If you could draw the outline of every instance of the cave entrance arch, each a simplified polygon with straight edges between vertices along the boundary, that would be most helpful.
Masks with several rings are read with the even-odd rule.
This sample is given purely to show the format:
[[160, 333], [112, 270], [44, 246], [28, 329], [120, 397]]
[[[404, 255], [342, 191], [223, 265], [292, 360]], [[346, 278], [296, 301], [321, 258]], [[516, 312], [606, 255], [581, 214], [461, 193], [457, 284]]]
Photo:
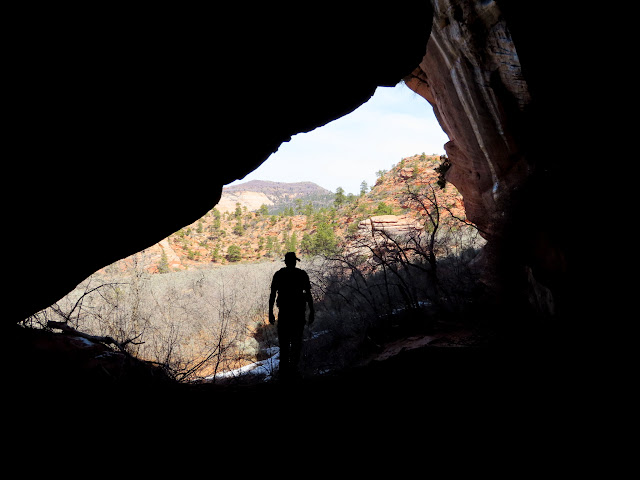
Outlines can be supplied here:
[[[422, 70], [432, 77], [426, 81], [442, 80], [440, 98], [444, 100], [461, 99], [467, 101], [460, 105], [450, 104], [450, 110], [442, 108], [441, 113], [448, 115], [450, 121], [460, 120], [463, 124], [466, 116], [468, 121], [480, 119], [494, 119], [504, 114], [510, 120], [505, 124], [511, 127], [515, 127], [515, 136], [507, 137], [507, 142], [516, 141], [512, 145], [520, 145], [531, 146], [536, 139], [531, 137], [544, 133], [541, 110], [546, 114], [559, 111], [565, 113], [562, 109], [549, 108], [551, 102], [545, 99], [543, 105], [537, 104], [538, 108], [542, 107], [538, 112], [538, 117], [532, 116], [525, 118], [519, 114], [524, 112], [525, 103], [520, 103], [528, 93], [524, 87], [522, 71], [512, 62], [500, 62], [496, 64], [505, 67], [504, 72], [497, 69], [491, 69], [496, 65], [491, 63], [495, 58], [492, 54], [500, 54], [504, 52], [513, 59], [512, 53], [513, 49], [501, 47], [509, 47], [512, 42], [508, 35], [500, 35], [492, 37], [497, 43], [489, 44], [482, 42], [490, 37], [486, 35], [489, 26], [495, 32], [506, 32], [500, 25], [506, 25], [500, 15], [498, 6], [500, 2], [434, 2], [435, 7], [446, 6], [444, 10], [435, 12], [435, 18], [434, 25], [441, 30], [437, 43], [430, 40], [428, 45], [437, 45], [439, 51], [443, 53], [441, 60], [436, 62], [441, 68]], [[135, 215], [129, 212], [128, 203], [123, 201], [119, 204], [117, 199], [110, 198], [96, 201], [94, 204], [82, 206], [82, 202], [76, 202], [76, 198], [86, 198], [88, 192], [105, 189], [120, 177], [120, 172], [114, 168], [113, 172], [107, 172], [99, 179], [92, 182], [77, 182], [74, 189], [67, 192], [61, 191], [58, 184], [47, 175], [41, 175], [45, 180], [24, 184], [24, 191], [35, 191], [42, 192], [38, 198], [47, 199], [41, 202], [42, 208], [46, 210], [43, 230], [49, 232], [51, 237], [51, 250], [60, 251], [62, 257], [74, 259], [69, 265], [69, 272], [41, 272], [40, 277], [46, 288], [42, 288], [42, 294], [35, 295], [29, 294], [25, 302], [13, 302], [16, 313], [12, 312], [7, 316], [12, 319], [24, 318], [23, 314], [26, 312], [31, 313], [40, 308], [55, 295], [71, 285], [89, 271], [112, 260], [133, 250], [133, 245], [139, 246], [154, 238], [158, 238], [167, 233], [166, 230], [176, 225], [177, 218], [182, 219], [184, 215], [174, 215], [167, 221], [166, 214], [157, 213], [155, 201], [149, 201], [142, 196], [136, 197], [138, 202], [132, 211], [138, 209], [147, 213], [149, 218], [141, 230], [145, 231], [145, 234], [140, 234], [132, 240], [122, 240], [116, 235], [103, 235], [102, 225], [96, 226], [94, 220], [88, 215], [83, 221], [81, 213], [77, 218], [61, 218], [56, 214], [60, 211], [67, 211], [69, 205], [77, 206], [76, 212], [86, 213], [94, 211], [101, 212], [106, 215], [105, 222], [122, 224], [124, 229], [133, 229], [139, 227], [139, 219], [137, 213]], [[16, 138], [23, 142], [27, 137], [33, 137], [35, 131], [48, 132], [42, 138], [54, 141], [44, 141], [40, 142], [43, 146], [41, 151], [34, 150], [36, 157], [47, 149], [63, 147], [67, 135], [60, 135], [61, 132], [74, 131], [69, 126], [84, 126], [77, 131], [90, 134], [76, 136], [84, 142], [80, 144], [84, 147], [98, 143], [107, 143], [102, 140], [110, 139], [112, 151], [126, 151], [122, 147], [128, 140], [135, 141], [128, 135], [125, 141], [119, 142], [120, 137], [112, 134], [111, 130], [99, 128], [110, 123], [115, 117], [125, 124], [127, 120], [138, 127], [145, 122], [140, 122], [140, 118], [134, 115], [126, 119], [121, 113], [128, 110], [119, 108], [128, 103], [132, 98], [129, 84], [123, 83], [120, 89], [96, 88], [96, 82], [87, 82], [84, 89], [78, 89], [78, 84], [63, 85], [67, 80], [67, 75], [59, 75], [60, 94], [54, 97], [64, 99], [65, 105], [64, 111], [88, 113], [90, 118], [100, 118], [100, 122], [96, 124], [87, 120], [88, 116], [82, 115], [75, 116], [75, 123], [61, 121], [57, 118], [49, 124], [45, 121], [40, 124], [29, 124], [32, 128], [25, 128], [27, 134]], [[530, 230], [522, 230], [518, 238], [525, 238], [524, 247], [520, 249], [520, 244], [514, 243], [518, 255], [517, 260], [525, 260], [531, 263], [529, 274], [542, 278], [546, 272], [547, 276], [547, 284], [553, 284], [555, 272], [562, 274], [563, 263], [562, 252], [552, 243], [554, 235], [558, 236], [558, 232], [566, 234], [567, 228], [562, 229], [561, 222], [556, 214], [552, 220], [544, 219], [549, 226], [546, 232], [534, 231], [534, 234], [545, 233], [549, 235], [544, 238], [536, 237], [532, 235], [525, 237], [522, 233], [526, 233]], [[482, 182], [470, 183], [472, 187], [468, 191], [471, 195], [465, 195], [465, 200], [472, 204], [475, 200], [479, 206], [485, 201], [491, 202], [501, 192], [508, 192], [510, 187], [519, 187], [518, 181], [526, 177], [529, 172], [528, 168], [539, 161], [542, 167], [548, 166], [552, 163], [548, 159], [546, 163], [540, 157], [536, 158], [530, 157], [523, 162], [519, 162], [516, 155], [506, 155], [504, 165], [496, 167], [495, 163], [488, 164], [483, 168], [488, 169], [486, 177]], [[406, 28], [404, 23], [396, 22], [402, 28], [388, 36], [385, 41], [367, 45], [355, 44], [354, 51], [366, 52], [366, 61], [353, 66], [351, 60], [354, 56], [348, 55], [346, 65], [351, 65], [349, 81], [358, 77], [358, 73], [371, 65], [385, 65], [383, 75], [371, 75], [370, 80], [376, 84], [388, 83], [388, 76], [394, 68], [388, 68], [386, 61], [393, 62], [396, 57], [395, 52], [404, 51], [404, 43], [417, 44], [414, 38], [411, 42], [407, 42], [406, 34], [417, 31], [424, 26], [423, 30], [428, 36], [428, 26], [432, 17], [430, 11], [424, 16], [427, 20], [420, 23], [413, 28]], [[154, 145], [149, 139], [158, 139], [170, 128], [175, 128], [175, 124], [167, 121], [167, 117], [158, 114], [160, 110], [156, 101], [155, 93], [163, 91], [165, 84], [160, 84], [158, 88], [148, 90], [150, 98], [145, 98], [141, 105], [154, 105], [150, 111], [152, 115], [141, 118], [148, 121], [146, 132], [132, 127], [131, 131], [139, 134], [153, 132], [153, 135], [139, 135], [139, 145]], [[528, 75], [538, 81], [538, 100], [540, 100], [540, 88], [547, 87], [546, 93], [550, 93], [550, 98], [561, 104], [562, 100], [554, 87], [544, 81], [545, 63], [548, 59], [543, 55], [536, 56], [536, 52], [529, 51], [529, 66]], [[247, 91], [251, 91], [255, 84], [256, 72], [277, 70], [277, 68], [270, 70], [255, 68], [247, 74], [247, 62], [251, 62], [250, 55], [238, 55], [237, 68], [228, 70], [235, 72], [243, 72], [243, 75], [237, 74], [237, 81], [246, 80], [245, 86]], [[485, 66], [489, 76], [475, 75], [478, 71], [458, 69], [452, 72], [451, 65], [466, 65], [473, 64], [471, 56], [463, 59], [453, 57], [449, 54], [461, 51], [472, 54], [479, 53], [480, 58], [489, 61]], [[462, 168], [458, 169], [458, 175], [468, 174], [470, 178], [483, 171], [482, 163], [467, 155], [462, 141], [455, 144], [458, 153], [464, 153], [457, 158], [468, 161], [469, 167], [466, 171]], [[190, 123], [184, 123], [181, 135], [176, 135], [174, 147], [183, 148], [194, 144], [184, 141], [185, 138], [193, 139], [191, 128], [202, 119], [196, 115], [191, 117], [194, 121]], [[86, 108], [86, 98], [84, 94], [92, 91], [111, 91], [114, 95], [103, 97], [101, 102], [97, 102], [95, 111], [100, 115], [91, 114]], [[567, 198], [556, 191], [549, 195], [543, 183], [533, 187], [534, 193], [546, 193], [539, 196], [547, 202], [547, 207], [559, 199]], [[304, 56], [305, 60], [312, 59], [293, 66], [292, 70], [288, 72], [287, 79], [295, 79], [297, 74], [311, 70], [305, 67], [313, 66], [314, 56]], [[132, 162], [129, 166], [132, 177], [138, 179], [148, 178], [149, 174], [148, 164]], [[483, 139], [482, 145], [485, 149], [490, 145], [490, 136], [478, 133], [485, 124], [470, 121], [471, 125], [466, 131], [471, 132], [473, 137]], [[69, 242], [65, 235], [68, 231], [72, 230], [71, 225], [76, 229], [86, 231], [86, 238], [91, 238], [92, 242]], [[34, 256], [27, 268], [20, 264], [21, 269], [27, 271], [16, 284], [21, 285], [29, 283], [31, 272], [28, 268], [39, 269], [38, 259]], [[37, 235], [29, 235], [33, 240], [26, 239], [26, 251], [39, 251], [41, 246]], [[478, 115], [477, 103], [473, 100], [484, 100], [495, 107], [484, 115]], [[63, 171], [52, 179], [62, 179], [70, 173], [76, 171], [74, 163], [68, 162], [70, 167], [55, 165]], [[196, 216], [202, 206], [201, 196], [195, 201], [191, 202], [188, 217]], [[151, 58], [148, 63], [144, 63], [145, 67], [155, 67], [155, 61], [162, 66], [167, 65], [167, 57], [159, 55], [158, 58]], [[272, 138], [268, 135], [264, 135], [269, 145], [264, 149], [269, 150], [280, 143], [283, 139], [274, 134]], [[29, 215], [23, 209], [16, 217], [22, 221], [11, 222], [17, 225], [23, 225], [25, 232], [29, 227], [25, 220]], [[152, 68], [147, 70], [147, 74], [143, 72], [134, 72], [141, 86], [148, 73], [158, 78], [163, 77], [155, 75], [156, 71]], [[551, 119], [552, 115], [547, 115], [552, 121], [554, 134], [565, 131], [559, 119]], [[71, 157], [77, 159], [85, 158], [90, 148], [78, 148]], [[181, 110], [182, 102], [178, 102], [167, 110], [170, 116], [176, 113], [185, 113]], [[127, 37], [123, 35], [122, 44], [125, 48], [121, 51], [139, 52], [130, 48], [131, 43]], [[188, 75], [184, 77], [190, 81], [198, 77], [204, 86], [208, 79], [205, 75]], [[110, 106], [119, 111], [120, 115], [104, 115], [105, 111], [101, 107]], [[515, 15], [516, 26], [520, 26], [520, 34], [523, 35], [522, 20], [526, 15]], [[380, 24], [374, 24], [374, 29], [378, 31], [387, 31], [379, 26], [386, 26], [388, 13]], [[154, 153], [166, 153], [166, 147], [159, 142], [154, 149]], [[265, 55], [265, 60], [261, 67], [274, 65], [273, 59]], [[162, 175], [158, 174], [151, 178], [154, 185], [161, 183], [157, 180], [165, 180]], [[566, 162], [558, 168], [565, 175], [569, 170]], [[521, 127], [528, 125], [538, 125], [538, 130], [527, 130]], [[447, 37], [445, 32], [447, 28], [460, 35]], [[384, 55], [385, 62], [376, 61], [380, 58], [380, 52], [392, 53], [392, 55]], [[474, 80], [482, 80], [479, 84], [482, 88], [474, 91]], [[270, 112], [270, 103], [265, 101], [263, 111]], [[289, 125], [288, 134], [298, 129], [297, 125]], [[479, 151], [479, 159], [488, 159], [484, 151]], [[43, 95], [48, 95], [56, 88], [42, 90]], [[41, 98], [35, 95], [33, 105], [37, 105]], [[16, 178], [26, 177], [32, 182], [31, 176], [18, 174]], [[198, 58], [199, 51], [192, 51], [194, 60]], [[60, 63], [66, 68], [75, 62]], [[242, 121], [246, 121], [246, 117], [242, 111], [240, 115]], [[268, 121], [258, 121], [257, 125], [266, 125]], [[122, 93], [126, 93], [120, 97], [121, 102], [113, 102]], [[209, 167], [206, 172], [210, 174], [216, 168]], [[181, 66], [188, 67], [189, 62], [180, 62]], [[306, 123], [298, 131], [310, 128]], [[510, 80], [518, 80], [518, 82], [509, 82], [509, 73], [513, 74]], [[112, 212], [118, 211], [122, 212], [121, 218]], [[313, 118], [313, 122], [320, 123], [324, 120]], [[91, 41], [85, 41], [83, 45], [92, 46]], [[195, 61], [191, 65], [201, 66], [201, 62]], [[178, 77], [166, 76], [171, 82]], [[31, 169], [32, 165], [25, 161], [26, 168]], [[531, 239], [540, 240], [537, 244], [528, 241]], [[53, 119], [49, 111], [45, 119]], [[176, 49], [175, 51], [185, 52], [190, 49]], [[418, 73], [415, 77], [419, 81], [423, 80]], [[120, 55], [113, 55], [113, 59], [121, 59]], [[133, 89], [137, 95], [143, 89]], [[188, 118], [181, 115], [174, 115], [175, 118]], [[197, 128], [192, 130], [202, 134], [201, 129]], [[535, 198], [530, 191], [526, 194], [531, 198]], [[521, 44], [527, 45], [527, 41], [522, 42], [522, 35], [520, 39]], [[42, 78], [38, 75], [31, 75], [35, 79]], [[384, 48], [386, 43], [391, 44], [392, 47]], [[140, 108], [140, 115], [144, 114], [144, 108]], [[358, 103], [359, 99], [354, 98], [352, 103]], [[103, 71], [104, 67], [100, 64], [100, 69], [95, 71]], [[254, 158], [264, 158], [261, 153]], [[225, 76], [224, 81], [228, 82], [229, 76]], [[541, 153], [542, 148], [538, 147], [537, 153]], [[450, 84], [445, 83], [449, 79], [453, 80]], [[190, 90], [193, 93], [199, 89], [195, 88]], [[106, 109], [107, 113], [113, 114], [110, 109]], [[411, 17], [417, 17], [412, 10]], [[131, 61], [131, 66], [139, 63]], [[472, 26], [474, 29], [467, 29], [466, 26]], [[104, 59], [97, 57], [99, 63]], [[536, 220], [540, 220], [540, 214], [537, 215]], [[456, 112], [465, 112], [458, 116]], [[524, 210], [526, 214], [533, 210]], [[495, 98], [503, 101], [494, 102]], [[96, 30], [99, 36], [101, 34], [100, 30]], [[552, 53], [555, 49], [547, 49]], [[278, 78], [275, 83], [282, 82]], [[22, 128], [26, 126], [18, 122]], [[183, 133], [189, 129], [188, 135]], [[498, 129], [498, 137], [502, 136]], [[82, 63], [79, 68], [85, 68]], [[251, 168], [245, 167], [245, 172]], [[251, 63], [252, 68], [257, 64]], [[64, 47], [59, 51], [66, 51]], [[469, 93], [476, 93], [475, 97]], [[59, 128], [52, 128], [55, 124]], [[496, 158], [488, 154], [491, 159]], [[189, 91], [189, 88], [180, 91]], [[57, 111], [54, 107], [51, 112]], [[30, 141], [24, 144], [33, 144]], [[535, 39], [535, 34], [530, 36]], [[116, 67], [113, 72], [118, 72]], [[19, 260], [26, 263], [25, 259]], [[543, 19], [539, 15], [537, 19]], [[537, 25], [543, 25], [542, 21]], [[111, 81], [111, 87], [115, 86]], [[467, 117], [471, 112], [471, 118]], [[538, 171], [544, 171], [543, 167]], [[526, 218], [525, 214], [520, 218]], [[112, 79], [108, 77], [107, 82]], [[524, 35], [529, 31], [525, 30]], [[282, 136], [287, 135], [286, 131]], [[396, 43], [391, 43], [395, 39]], [[545, 45], [549, 47], [549, 42]], [[100, 80], [104, 82], [104, 77]], [[539, 246], [540, 251], [536, 251]], [[201, 74], [200, 70], [196, 72]], [[520, 23], [516, 22], [520, 19]]]
[[[233, 320], [253, 316], [252, 311], [262, 308], [256, 303], [245, 309], [242, 298], [248, 296], [266, 308], [266, 294], [273, 270], [282, 266], [279, 257], [265, 269], [261, 266], [255, 267], [256, 273], [248, 273], [249, 265], [242, 266], [230, 277], [200, 274], [208, 266], [233, 265], [243, 258], [231, 258], [231, 248], [242, 244], [247, 235], [232, 228], [241, 224], [235, 217], [235, 209], [218, 211], [219, 203], [199, 221], [192, 223], [155, 245], [100, 270], [94, 281], [89, 278], [56, 307], [61, 312], [71, 312], [72, 324], [80, 330], [90, 326], [91, 336], [105, 331], [103, 327], [85, 319], [75, 310], [76, 302], [102, 282], [108, 286], [96, 291], [95, 301], [88, 296], [81, 304], [99, 321], [109, 320], [107, 310], [120, 319], [106, 329], [123, 332], [130, 328], [129, 338], [119, 338], [120, 343], [134, 345], [138, 329], [161, 332], [154, 319], [179, 337], [205, 339], [198, 351], [207, 352], [206, 343], [210, 340], [223, 341], [222, 333], [206, 325], [210, 317], [224, 323], [231, 332]], [[276, 165], [270, 178], [259, 168], [248, 177], [282, 182], [311, 181], [327, 187], [333, 192], [340, 186], [348, 193], [357, 195], [363, 181], [373, 188], [377, 171], [389, 170], [401, 159], [426, 153], [430, 156], [438, 156], [444, 153], [443, 146], [447, 139], [436, 119], [428, 102], [401, 83], [393, 87], [379, 87], [370, 100], [352, 112], [310, 132], [301, 134], [284, 144], [274, 157], [284, 152], [284, 161], [269, 157], [263, 164], [266, 168]], [[224, 365], [226, 369], [247, 367], [235, 361]], [[222, 214], [223, 227], [216, 226], [215, 210]], [[212, 369], [203, 369], [202, 378], [217, 372], [217, 365]], [[149, 341], [162, 350], [160, 336]], [[159, 363], [162, 358], [150, 358], [145, 354], [141, 356]], [[249, 208], [243, 212], [254, 213], [257, 208]], [[247, 295], [247, 284], [251, 284], [251, 295]], [[239, 342], [248, 345], [249, 339]], [[247, 182], [247, 177], [236, 183]], [[225, 246], [218, 250], [218, 244]]]

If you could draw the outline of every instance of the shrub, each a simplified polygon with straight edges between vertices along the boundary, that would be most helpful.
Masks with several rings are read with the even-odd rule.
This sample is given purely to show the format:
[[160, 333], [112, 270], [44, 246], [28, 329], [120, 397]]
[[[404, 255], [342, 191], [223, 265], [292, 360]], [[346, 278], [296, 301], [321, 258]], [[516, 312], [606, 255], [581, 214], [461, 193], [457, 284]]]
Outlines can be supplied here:
[[376, 209], [374, 213], [376, 215], [391, 215], [394, 213], [392, 207], [384, 202], [379, 202]]
[[231, 262], [236, 262], [240, 260], [241, 260], [241, 252], [240, 247], [234, 244], [235, 245], [230, 245], [227, 250], [227, 260]]

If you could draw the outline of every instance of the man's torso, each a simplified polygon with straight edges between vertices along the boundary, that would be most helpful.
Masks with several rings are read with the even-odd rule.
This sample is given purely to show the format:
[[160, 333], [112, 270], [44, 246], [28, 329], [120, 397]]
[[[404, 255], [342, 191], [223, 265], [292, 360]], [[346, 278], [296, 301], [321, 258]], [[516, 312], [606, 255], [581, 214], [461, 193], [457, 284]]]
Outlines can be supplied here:
[[304, 310], [306, 302], [305, 291], [309, 289], [309, 278], [305, 271], [297, 268], [289, 268], [285, 267], [276, 272], [273, 279], [272, 287], [276, 288], [278, 293], [277, 300], [277, 305], [280, 310], [285, 309]]

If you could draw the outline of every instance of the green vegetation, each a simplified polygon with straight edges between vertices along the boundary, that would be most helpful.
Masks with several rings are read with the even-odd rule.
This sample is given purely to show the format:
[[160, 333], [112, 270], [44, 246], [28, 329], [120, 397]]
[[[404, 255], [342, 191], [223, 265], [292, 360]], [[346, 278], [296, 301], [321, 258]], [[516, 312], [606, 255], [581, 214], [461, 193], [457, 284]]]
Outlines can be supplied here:
[[169, 267], [168, 258], [166, 253], [163, 248], [159, 264], [158, 265], [158, 273], [163, 274], [169, 273]]
[[301, 244], [301, 253], [306, 256], [327, 255], [332, 255], [338, 250], [338, 239], [335, 234], [333, 227], [328, 222], [322, 222], [317, 224], [315, 232], [311, 235], [307, 233], [304, 234]]
[[384, 202], [379, 202], [376, 209], [374, 213], [376, 215], [390, 215], [394, 214], [393, 208], [389, 205], [388, 205]]
[[277, 203], [267, 208], [267, 214], [262, 209], [261, 214], [282, 215], [292, 216], [302, 214], [307, 215], [316, 210], [329, 207], [334, 204], [335, 194], [330, 192], [325, 194], [321, 193], [314, 193], [306, 195], [302, 198], [284, 198]]
[[237, 245], [233, 244], [228, 247], [227, 252], [227, 260], [231, 262], [236, 262], [241, 260], [242, 256], [240, 248]]
[[238, 220], [236, 224], [233, 229], [233, 233], [239, 236], [241, 236], [243, 235], [245, 230], [241, 220]]
[[367, 193], [368, 189], [368, 185], [366, 181], [362, 181], [361, 185], [360, 186], [360, 195], [361, 197], [365, 195]]
[[341, 186], [336, 189], [336, 195], [334, 200], [334, 204], [336, 207], [340, 207], [342, 205], [346, 202], [346, 198], [344, 194], [344, 191]]
[[292, 252], [290, 251], [296, 252], [298, 247], [298, 243], [297, 236], [295, 232], [292, 233], [290, 237], [288, 236], [286, 232], [283, 235], [283, 241], [285, 254], [287, 252]]

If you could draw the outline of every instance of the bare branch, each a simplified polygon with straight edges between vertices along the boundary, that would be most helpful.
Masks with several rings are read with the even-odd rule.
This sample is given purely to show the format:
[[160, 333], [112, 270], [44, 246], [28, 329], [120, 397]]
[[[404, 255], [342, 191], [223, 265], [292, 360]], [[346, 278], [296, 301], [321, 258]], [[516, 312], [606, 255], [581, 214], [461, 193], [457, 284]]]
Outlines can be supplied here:
[[47, 321], [47, 327], [53, 329], [59, 329], [64, 333], [80, 337], [96, 343], [101, 343], [107, 345], [115, 345], [121, 352], [127, 353], [124, 347], [127, 343], [131, 343], [134, 339], [128, 340], [123, 343], [117, 341], [111, 337], [107, 336], [99, 336], [87, 334], [79, 331], [70, 326], [66, 322], [51, 321]]

